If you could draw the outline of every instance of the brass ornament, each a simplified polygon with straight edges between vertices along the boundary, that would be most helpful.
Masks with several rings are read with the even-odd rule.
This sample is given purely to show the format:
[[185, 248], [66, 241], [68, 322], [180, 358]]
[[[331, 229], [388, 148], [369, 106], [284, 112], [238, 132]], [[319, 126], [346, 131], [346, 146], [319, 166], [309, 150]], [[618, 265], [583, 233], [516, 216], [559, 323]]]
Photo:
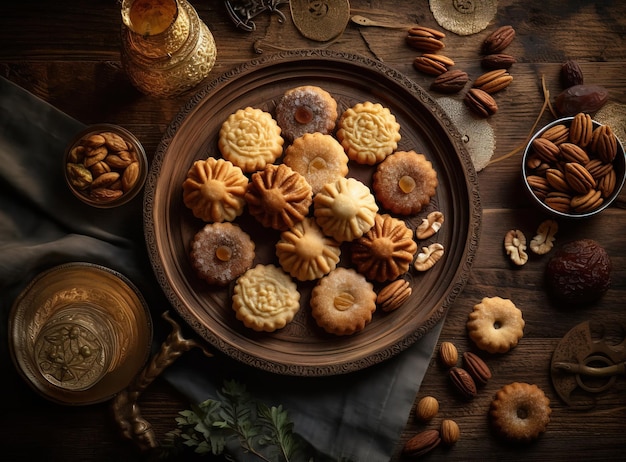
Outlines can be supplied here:
[[321, 42], [325, 42], [334, 39], [342, 34], [350, 19], [350, 6], [348, 0], [290, 0], [291, 15], [295, 26], [303, 36], [309, 39]]
[[497, 0], [429, 0], [430, 9], [435, 19], [440, 26], [447, 30], [463, 36], [475, 34], [485, 29], [494, 18], [497, 11]]

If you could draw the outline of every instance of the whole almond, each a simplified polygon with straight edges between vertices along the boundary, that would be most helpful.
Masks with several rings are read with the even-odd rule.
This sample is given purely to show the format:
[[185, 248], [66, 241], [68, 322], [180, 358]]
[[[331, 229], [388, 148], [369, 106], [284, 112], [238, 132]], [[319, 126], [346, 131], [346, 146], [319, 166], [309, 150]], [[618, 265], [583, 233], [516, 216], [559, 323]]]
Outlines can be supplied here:
[[449, 377], [452, 384], [458, 393], [466, 399], [473, 399], [477, 394], [476, 384], [470, 374], [465, 370], [458, 367], [454, 367], [449, 370]]
[[515, 31], [512, 26], [506, 25], [498, 28], [487, 37], [483, 42], [481, 50], [486, 55], [493, 54], [501, 52], [511, 44], [515, 36]]
[[516, 58], [511, 55], [499, 53], [485, 55], [481, 60], [481, 64], [483, 68], [488, 69], [508, 69], [517, 62]]
[[498, 109], [497, 104], [491, 95], [482, 90], [475, 88], [471, 88], [467, 93], [463, 100], [465, 105], [474, 113], [482, 118], [486, 118], [496, 113]]
[[440, 359], [444, 366], [449, 367], [453, 367], [457, 365], [458, 359], [458, 351], [456, 347], [453, 343], [449, 342], [442, 342], [439, 349], [439, 353]]
[[120, 178], [120, 174], [117, 172], [108, 172], [100, 175], [94, 179], [91, 185], [92, 189], [103, 188], [110, 188], [112, 184], [116, 182]]
[[467, 73], [461, 70], [452, 69], [454, 70], [449, 70], [437, 76], [430, 86], [431, 90], [437, 91], [441, 93], [451, 94], [456, 93], [463, 89], [469, 80], [469, 77]]
[[127, 149], [127, 145], [125, 140], [119, 135], [115, 133], [111, 132], [102, 132], [101, 135], [104, 138], [106, 147], [111, 151], [121, 151]]
[[402, 450], [402, 455], [413, 457], [419, 457], [427, 453], [436, 447], [441, 443], [440, 432], [435, 429], [430, 429], [417, 434], [406, 442]]
[[137, 182], [139, 175], [139, 162], [132, 162], [124, 171], [121, 178], [122, 184], [122, 189], [126, 192], [132, 189]]
[[441, 422], [440, 433], [441, 439], [443, 443], [449, 446], [453, 445], [459, 440], [460, 434], [460, 430], [458, 424], [453, 420], [449, 419], [445, 419]]
[[492, 376], [491, 372], [489, 368], [485, 362], [477, 355], [471, 352], [463, 352], [463, 361], [464, 367], [472, 377], [477, 385], [484, 386]]
[[416, 419], [420, 421], [425, 422], [432, 420], [437, 414], [439, 410], [439, 403], [437, 399], [431, 396], [426, 396], [421, 398], [416, 407]]

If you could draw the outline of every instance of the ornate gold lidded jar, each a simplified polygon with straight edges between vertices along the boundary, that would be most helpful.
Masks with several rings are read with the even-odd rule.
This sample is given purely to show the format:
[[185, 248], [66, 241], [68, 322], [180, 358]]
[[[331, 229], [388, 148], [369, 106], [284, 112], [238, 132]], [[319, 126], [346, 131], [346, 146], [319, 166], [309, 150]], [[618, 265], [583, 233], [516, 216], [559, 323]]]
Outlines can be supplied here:
[[215, 63], [217, 52], [213, 36], [192, 5], [185, 0], [122, 0], [122, 45], [121, 54], [123, 66], [133, 85], [145, 94], [160, 97], [174, 97], [191, 89], [207, 77]]

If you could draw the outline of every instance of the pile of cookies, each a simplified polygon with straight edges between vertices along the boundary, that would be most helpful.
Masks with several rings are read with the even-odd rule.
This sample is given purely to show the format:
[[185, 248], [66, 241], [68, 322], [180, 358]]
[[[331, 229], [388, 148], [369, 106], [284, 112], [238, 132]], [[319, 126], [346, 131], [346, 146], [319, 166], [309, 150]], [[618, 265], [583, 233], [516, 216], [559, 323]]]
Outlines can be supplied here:
[[[190, 241], [190, 261], [197, 276], [209, 284], [223, 287], [233, 283], [232, 308], [244, 325], [256, 331], [272, 332], [292, 321], [301, 306], [299, 284], [314, 283], [309, 303], [314, 320], [326, 332], [337, 335], [349, 335], [364, 329], [379, 304], [384, 302], [386, 311], [391, 311], [406, 301], [411, 292], [401, 277], [411, 270], [417, 255], [420, 269], [431, 267], [443, 253], [443, 247], [418, 253], [416, 238], [433, 235], [442, 226], [443, 214], [432, 212], [425, 218], [417, 236], [404, 219], [419, 214], [430, 203], [438, 185], [437, 173], [425, 155], [412, 151], [399, 151], [400, 125], [390, 110], [379, 103], [367, 101], [355, 104], [339, 114], [337, 102], [331, 94], [317, 86], [300, 86], [286, 90], [271, 112], [251, 107], [242, 108], [231, 114], [221, 125], [217, 145], [220, 156], [211, 155], [193, 162], [182, 185], [184, 204], [204, 225]], [[236, 221], [245, 211], [261, 226], [278, 233], [273, 263], [255, 265], [255, 243]], [[349, 174], [350, 163], [373, 168], [370, 186]], [[384, 300], [379, 301], [376, 286], [390, 283], [399, 288], [400, 294], [381, 290]]]

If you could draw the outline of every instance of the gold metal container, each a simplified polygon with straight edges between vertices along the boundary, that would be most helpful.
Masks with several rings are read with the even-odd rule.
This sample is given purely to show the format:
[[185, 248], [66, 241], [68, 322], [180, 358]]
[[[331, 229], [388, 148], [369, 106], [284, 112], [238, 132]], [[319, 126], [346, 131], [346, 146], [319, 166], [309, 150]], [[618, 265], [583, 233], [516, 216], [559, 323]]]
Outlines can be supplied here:
[[217, 52], [214, 38], [207, 26], [199, 17], [195, 9], [185, 0], [123, 0], [121, 13], [123, 22], [121, 55], [124, 68], [134, 86], [147, 95], [162, 97], [174, 97], [193, 88], [208, 76], [215, 63]]
[[89, 263], [71, 263], [55, 267], [40, 274], [23, 290], [14, 303], [9, 321], [9, 336], [12, 358], [20, 374], [35, 390], [48, 399], [62, 404], [81, 405], [105, 401], [126, 387], [147, 361], [152, 339], [152, 324], [149, 311], [142, 296], [126, 278], [110, 269]]

